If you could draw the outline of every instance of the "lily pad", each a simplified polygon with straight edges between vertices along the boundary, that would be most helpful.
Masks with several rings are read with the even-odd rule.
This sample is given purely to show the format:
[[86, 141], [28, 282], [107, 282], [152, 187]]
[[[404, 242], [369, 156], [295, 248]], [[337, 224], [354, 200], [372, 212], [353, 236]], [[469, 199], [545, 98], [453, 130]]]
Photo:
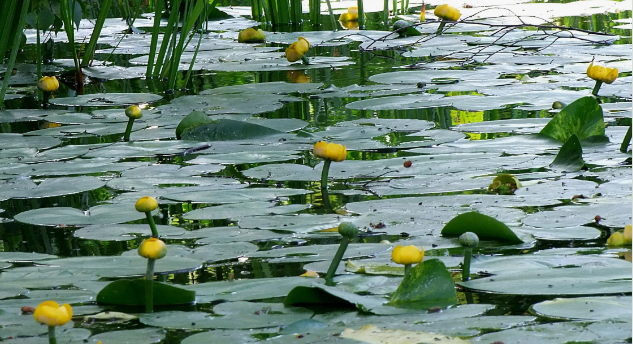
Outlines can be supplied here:
[[457, 303], [457, 297], [452, 278], [446, 267], [440, 260], [434, 259], [430, 259], [422, 262], [413, 267], [408, 275], [406, 275], [398, 288], [391, 297], [391, 304], [395, 306], [410, 308], [426, 309], [439, 306], [443, 307]]
[[567, 142], [574, 133], [579, 140], [583, 140], [593, 136], [600, 137], [605, 137], [604, 126], [603, 112], [597, 101], [592, 97], [582, 97], [564, 108], [542, 129], [540, 133], [554, 138], [562, 142]]
[[632, 314], [631, 305], [631, 296], [604, 296], [602, 297], [561, 298], [545, 301], [532, 305], [532, 310], [538, 315], [554, 318], [558, 318], [574, 320], [605, 320], [610, 319], [615, 320], [626, 319], [630, 319]]
[[582, 158], [582, 149], [581, 144], [578, 138], [574, 133], [561, 148], [559, 152], [554, 160], [550, 166], [552, 169], [557, 170], [564, 172], [575, 172], [581, 169], [585, 164]]
[[68, 97], [54, 98], [48, 101], [52, 104], [62, 106], [87, 106], [91, 107], [110, 106], [117, 106], [136, 105], [156, 102], [163, 98], [160, 96], [155, 94], [141, 93], [94, 93], [96, 94], [79, 95], [75, 97]]
[[18, 214], [14, 217], [16, 221], [37, 225], [48, 226], [80, 226], [122, 223], [141, 219], [145, 218], [145, 214], [137, 211], [132, 205], [116, 204], [107, 204], [93, 207], [85, 211], [68, 207], [41, 208], [27, 211]]

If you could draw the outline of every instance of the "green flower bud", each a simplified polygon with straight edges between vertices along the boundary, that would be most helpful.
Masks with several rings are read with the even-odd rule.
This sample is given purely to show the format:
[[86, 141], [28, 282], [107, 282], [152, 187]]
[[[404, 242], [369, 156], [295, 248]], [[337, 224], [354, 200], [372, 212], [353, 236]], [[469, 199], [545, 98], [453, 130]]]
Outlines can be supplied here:
[[353, 239], [358, 233], [359, 232], [358, 227], [354, 224], [350, 222], [342, 222], [338, 227], [338, 232], [344, 237], [349, 239]]
[[459, 242], [461, 246], [468, 247], [475, 247], [477, 246], [479, 242], [479, 238], [478, 237], [475, 233], [471, 232], [466, 232], [459, 237]]

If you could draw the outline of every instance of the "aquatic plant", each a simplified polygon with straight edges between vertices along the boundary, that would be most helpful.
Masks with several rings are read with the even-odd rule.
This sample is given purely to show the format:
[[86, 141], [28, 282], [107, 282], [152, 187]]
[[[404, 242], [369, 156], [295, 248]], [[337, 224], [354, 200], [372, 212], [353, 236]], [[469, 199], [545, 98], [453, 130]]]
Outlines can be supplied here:
[[334, 285], [333, 279], [336, 271], [345, 252], [350, 242], [355, 238], [359, 231], [357, 226], [350, 222], [342, 222], [338, 227], [338, 232], [342, 237], [339, 246], [335, 255], [328, 269], [325, 277], [325, 281], [326, 285], [330, 286]]
[[409, 274], [411, 270], [412, 264], [416, 264], [421, 262], [424, 257], [424, 248], [419, 248], [413, 245], [405, 246], [397, 245], [392, 251], [391, 257], [394, 262], [398, 264], [403, 264], [405, 268], [405, 276]]
[[48, 326], [48, 332], [49, 344], [55, 344], [57, 343], [55, 331], [55, 327], [64, 325], [72, 319], [73, 312], [71, 306], [66, 303], [60, 306], [57, 302], [51, 301], [44, 301], [38, 305], [33, 314], [34, 318], [37, 322]]
[[446, 22], [455, 21], [459, 20], [461, 14], [459, 10], [446, 4], [443, 4], [436, 7], [434, 11], [434, 15], [441, 19], [441, 22], [436, 32], [436, 35], [441, 35], [446, 24]]
[[292, 43], [285, 51], [286, 57], [289, 62], [297, 62], [300, 58], [305, 65], [309, 64], [309, 61], [305, 54], [309, 49], [310, 45], [308, 41], [303, 37], [299, 37], [297, 41]]
[[588, 67], [586, 72], [587, 76], [596, 81], [595, 85], [591, 93], [596, 97], [603, 82], [604, 83], [611, 84], [617, 79], [618, 75], [618, 68], [611, 68], [603, 66], [597, 65], [594, 66], [593, 60]]
[[339, 144], [332, 143], [328, 143], [324, 141], [319, 141], [314, 146], [313, 153], [316, 157], [323, 158], [324, 162], [321, 177], [321, 188], [324, 204], [329, 211], [333, 211], [329, 200], [328, 189], [328, 177], [330, 166], [332, 161], [340, 162], [346, 159], [347, 155], [346, 147]]
[[470, 269], [472, 254], [472, 249], [479, 245], [479, 238], [475, 233], [471, 232], [467, 232], [459, 236], [459, 243], [464, 249], [464, 260], [462, 264], [462, 281], [470, 281]]
[[129, 118], [124, 135], [124, 136], [123, 140], [127, 142], [129, 140], [132, 128], [135, 120], [140, 119], [142, 116], [142, 112], [140, 108], [136, 105], [131, 105], [125, 109], [125, 113], [128, 118]]

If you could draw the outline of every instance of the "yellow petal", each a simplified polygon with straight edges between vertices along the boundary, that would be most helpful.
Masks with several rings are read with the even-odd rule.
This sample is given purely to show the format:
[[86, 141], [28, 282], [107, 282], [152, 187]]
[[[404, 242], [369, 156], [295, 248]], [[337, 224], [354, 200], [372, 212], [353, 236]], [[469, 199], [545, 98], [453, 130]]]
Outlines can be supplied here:
[[632, 243], [632, 226], [630, 225], [626, 225], [623, 234], [623, 239], [625, 243], [630, 244]]
[[316, 271], [308, 270], [303, 274], [299, 276], [303, 277], [318, 278], [319, 276], [317, 272]]
[[302, 55], [306, 53], [309, 49], [310, 45], [308, 41], [303, 37], [299, 37], [297, 42], [295, 44], [295, 49]]
[[60, 326], [65, 324], [72, 319], [72, 307], [68, 304], [64, 304], [61, 306], [53, 301], [44, 301], [37, 307], [34, 313], [34, 319], [38, 322], [44, 324], [48, 326]]
[[155, 238], [150, 238], [143, 241], [139, 247], [138, 250], [139, 255], [145, 258], [154, 259], [154, 260], [163, 258], [167, 253], [167, 249], [166, 245], [162, 240]]
[[286, 52], [286, 57], [289, 62], [295, 62], [299, 60], [301, 58], [302, 54], [299, 53], [295, 48], [295, 43], [292, 43], [291, 46], [286, 49], [285, 54]]
[[146, 197], [142, 197], [136, 202], [135, 207], [137, 211], [142, 212], [150, 212], [154, 210], [158, 207], [158, 204], [155, 198], [148, 196], [144, 196]]
[[620, 246], [624, 245], [624, 238], [621, 232], [615, 232], [608, 238], [607, 243], [607, 245], [610, 246]]

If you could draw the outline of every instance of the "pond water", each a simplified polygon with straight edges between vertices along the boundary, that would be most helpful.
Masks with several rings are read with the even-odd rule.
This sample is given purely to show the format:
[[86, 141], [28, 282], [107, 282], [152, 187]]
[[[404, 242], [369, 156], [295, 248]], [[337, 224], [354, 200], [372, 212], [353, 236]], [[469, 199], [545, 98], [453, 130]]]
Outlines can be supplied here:
[[[554, 1], [453, 3], [469, 21], [455, 25], [439, 36], [432, 9], [441, 2], [426, 2], [427, 22], [417, 27], [422, 35], [399, 38], [382, 21], [382, 1], [370, 1], [365, 31], [333, 29], [326, 14], [318, 31], [306, 21], [299, 27], [273, 28], [262, 24], [268, 42], [259, 44], [236, 43], [239, 30], [260, 24], [249, 19], [248, 3], [220, 3], [230, 18], [209, 22], [209, 32], [203, 34], [189, 83], [182, 81], [200, 36], [196, 35], [182, 57], [176, 90], [167, 90], [164, 80], [143, 78], [151, 35], [127, 33], [116, 9], [107, 20], [93, 66], [85, 69], [84, 95], [78, 95], [72, 82], [72, 62], [63, 30], [55, 38], [54, 63], [42, 66], [45, 75], [57, 75], [63, 83], [44, 111], [35, 97], [35, 31], [26, 29], [27, 44], [21, 52], [0, 119], [0, 338], [7, 343], [41, 343], [47, 330], [20, 309], [48, 300], [72, 304], [75, 317], [57, 333], [61, 343], [142, 343], [363, 342], [356, 335], [364, 325], [374, 324], [373, 339], [410, 337], [449, 343], [631, 343], [631, 246], [606, 246], [609, 235], [631, 224], [631, 153], [619, 150], [631, 122], [631, 1]], [[137, 255], [138, 244], [151, 235], [145, 216], [133, 207], [143, 195], [158, 198], [159, 209], [153, 214], [161, 237], [168, 245], [168, 256], [156, 262], [157, 280], [197, 292], [197, 304], [157, 308], [155, 313], [143, 314], [142, 309], [97, 304], [95, 295], [113, 280], [138, 278], [145, 273], [145, 260]], [[582, 169], [552, 164], [564, 143], [538, 134], [560, 111], [552, 103], [567, 105], [590, 94], [595, 83], [584, 74], [592, 60], [620, 69], [618, 78], [598, 92], [605, 140], [582, 140]], [[404, 269], [390, 260], [395, 245], [423, 246], [426, 260], [441, 260], [456, 283], [457, 300], [438, 309], [425, 306], [398, 308], [384, 305], [403, 279]], [[441, 236], [442, 229], [454, 217], [472, 210], [498, 219], [520, 238], [521, 245], [487, 237], [474, 250], [470, 282], [460, 282], [464, 251], [456, 237]], [[338, 298], [337, 305], [315, 303], [301, 307], [283, 307], [284, 297], [295, 287], [319, 286], [342, 237], [334, 230], [343, 220], [355, 223], [362, 230], [347, 250], [330, 293]], [[313, 144], [322, 140], [347, 146], [347, 160], [331, 164], [328, 196], [322, 194], [320, 180], [323, 161], [312, 154]], [[225, 126], [176, 138], [177, 124], [192, 111], [202, 111]], [[310, 65], [288, 63], [282, 54], [300, 35], [310, 40]], [[488, 191], [496, 175], [513, 174], [522, 184], [512, 195]], [[141, 104], [144, 116], [134, 124], [130, 142], [121, 141], [127, 120], [123, 111], [129, 104]], [[133, 314], [133, 319], [89, 317], [106, 310]], [[417, 23], [421, 4], [412, 0], [410, 14], [399, 17]], [[538, 31], [534, 26], [498, 32], [499, 25], [556, 25]], [[151, 30], [150, 13], [134, 22], [140, 30]], [[86, 19], [75, 36], [79, 42], [92, 31]], [[333, 2], [337, 17], [356, 1]], [[322, 278], [299, 277], [307, 271], [316, 271]], [[234, 130], [237, 121], [249, 125], [248, 130]]]

